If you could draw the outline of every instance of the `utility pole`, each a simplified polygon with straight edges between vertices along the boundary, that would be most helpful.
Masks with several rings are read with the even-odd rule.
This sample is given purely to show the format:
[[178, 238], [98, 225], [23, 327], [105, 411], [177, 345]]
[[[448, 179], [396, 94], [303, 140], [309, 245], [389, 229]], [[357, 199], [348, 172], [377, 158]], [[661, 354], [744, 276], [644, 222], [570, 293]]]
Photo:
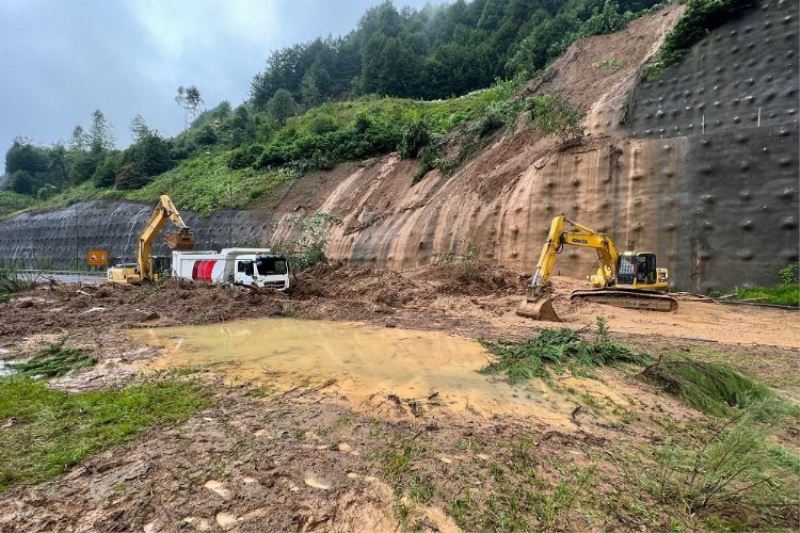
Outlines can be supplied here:
[[233, 231], [233, 188], [231, 180], [233, 178], [230, 178], [228, 184], [228, 189], [229, 211], [229, 246], [233, 247], [232, 233]]
[[79, 254], [79, 216], [78, 203], [75, 203], [75, 259], [75, 268], [78, 272], [78, 281], [80, 284], [80, 278], [79, 263], [80, 259]]

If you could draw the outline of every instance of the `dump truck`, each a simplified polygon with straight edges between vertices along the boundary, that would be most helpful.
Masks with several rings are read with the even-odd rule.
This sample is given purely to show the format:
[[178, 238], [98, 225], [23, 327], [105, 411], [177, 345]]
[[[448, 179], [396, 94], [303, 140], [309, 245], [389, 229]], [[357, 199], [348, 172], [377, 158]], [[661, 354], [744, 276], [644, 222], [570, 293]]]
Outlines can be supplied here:
[[227, 248], [220, 251], [172, 251], [172, 277], [215, 284], [227, 283], [237, 285], [276, 289], [280, 291], [287, 291], [290, 286], [290, 268], [287, 260], [283, 255], [274, 253], [268, 248]]

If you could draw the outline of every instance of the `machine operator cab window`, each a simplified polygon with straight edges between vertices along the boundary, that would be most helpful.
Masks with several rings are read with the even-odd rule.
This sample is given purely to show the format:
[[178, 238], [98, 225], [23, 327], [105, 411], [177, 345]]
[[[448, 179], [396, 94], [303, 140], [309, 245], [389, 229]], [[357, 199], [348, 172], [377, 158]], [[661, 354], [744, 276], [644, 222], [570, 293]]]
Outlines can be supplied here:
[[656, 282], [657, 275], [656, 264], [656, 256], [651, 253], [641, 253], [637, 254], [629, 253], [625, 253], [619, 257], [617, 273], [617, 282], [621, 285], [648, 284]]

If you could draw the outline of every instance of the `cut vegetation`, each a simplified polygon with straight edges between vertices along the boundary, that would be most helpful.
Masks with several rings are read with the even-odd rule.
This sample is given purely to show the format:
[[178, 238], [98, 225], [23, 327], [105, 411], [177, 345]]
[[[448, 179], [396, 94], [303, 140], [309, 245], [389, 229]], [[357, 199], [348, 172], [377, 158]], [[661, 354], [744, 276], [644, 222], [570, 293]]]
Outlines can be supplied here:
[[630, 363], [644, 363], [651, 359], [647, 354], [637, 353], [629, 347], [612, 340], [609, 336], [607, 327], [603, 319], [598, 317], [596, 321], [597, 325], [597, 333], [594, 340], [590, 342], [581, 339], [577, 332], [569, 328], [541, 330], [537, 336], [523, 342], [482, 340], [483, 345], [498, 358], [481, 371], [488, 374], [505, 373], [512, 384], [535, 378], [548, 378], [551, 374], [551, 369], [561, 373], [566, 365], [576, 374], [585, 374], [595, 367], [619, 362]]

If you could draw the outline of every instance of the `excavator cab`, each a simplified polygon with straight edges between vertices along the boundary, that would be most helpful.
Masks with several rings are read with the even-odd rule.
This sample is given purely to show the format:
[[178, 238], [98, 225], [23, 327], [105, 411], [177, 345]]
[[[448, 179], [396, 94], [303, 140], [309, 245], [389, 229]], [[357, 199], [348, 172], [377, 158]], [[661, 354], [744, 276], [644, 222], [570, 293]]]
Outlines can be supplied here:
[[619, 255], [616, 272], [616, 279], [614, 283], [609, 283], [609, 287], [614, 286], [620, 288], [631, 288], [649, 290], [666, 290], [669, 286], [667, 269], [658, 268], [656, 254], [648, 252], [638, 252], [626, 251]]

